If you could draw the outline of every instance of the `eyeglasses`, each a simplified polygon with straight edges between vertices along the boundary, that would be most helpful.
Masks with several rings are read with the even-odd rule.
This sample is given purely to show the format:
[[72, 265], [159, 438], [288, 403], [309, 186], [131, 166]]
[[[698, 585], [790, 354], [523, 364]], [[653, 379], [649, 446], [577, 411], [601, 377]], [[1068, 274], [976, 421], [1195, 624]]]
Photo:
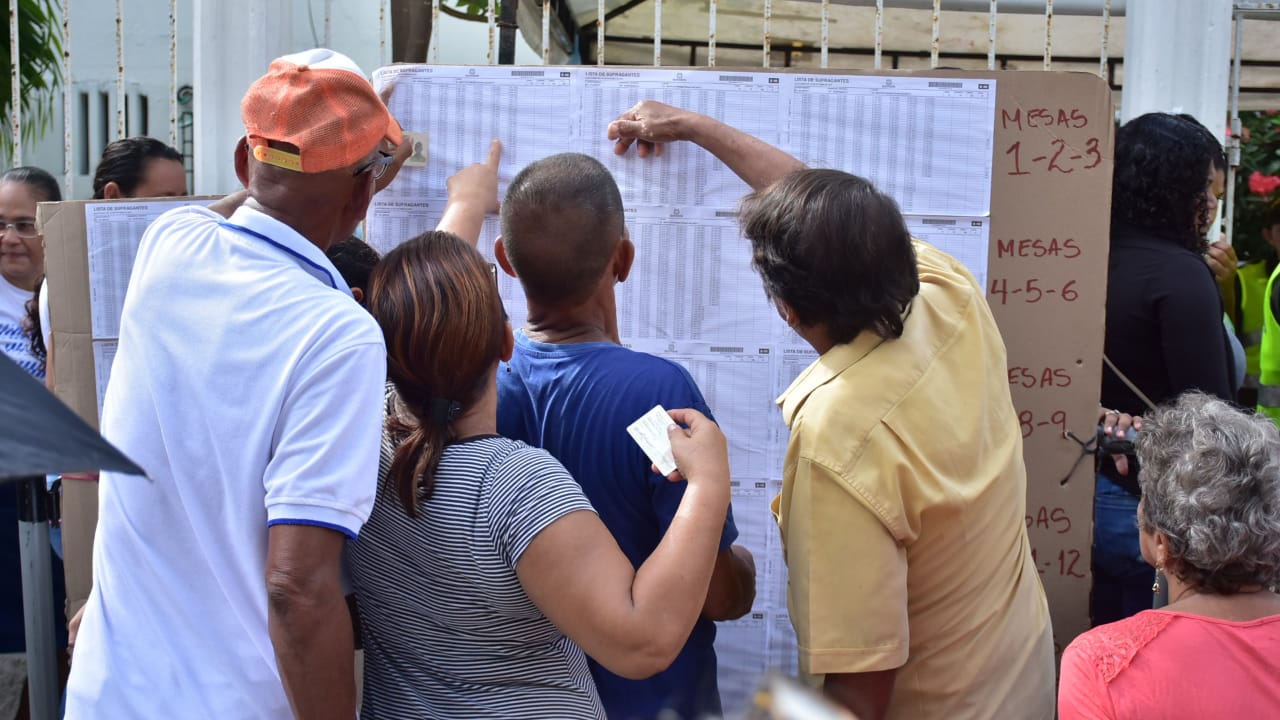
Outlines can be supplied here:
[[34, 221], [30, 220], [19, 220], [21, 221], [11, 222], [0, 221], [0, 236], [7, 232], [9, 228], [13, 228], [19, 238], [31, 238], [38, 237], [40, 234]]
[[358, 176], [366, 172], [371, 172], [375, 180], [379, 179], [384, 175], [394, 159], [393, 155], [384, 151], [379, 150], [379, 156], [371, 160], [353, 173], [354, 176]]

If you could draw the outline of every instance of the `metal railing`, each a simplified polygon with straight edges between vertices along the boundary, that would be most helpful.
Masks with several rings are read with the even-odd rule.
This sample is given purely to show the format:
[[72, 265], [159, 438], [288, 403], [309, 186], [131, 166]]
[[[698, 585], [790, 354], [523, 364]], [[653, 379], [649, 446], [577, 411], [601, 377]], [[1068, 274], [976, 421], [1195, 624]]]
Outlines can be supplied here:
[[[979, 0], [947, 0], [922, 0], [844, 0], [874, 12], [874, 35], [869, 47], [835, 47], [832, 43], [832, 0], [819, 0], [811, 38], [786, 44], [775, 43], [773, 0], [762, 0], [759, 43], [726, 41], [717, 23], [721, 2], [708, 0], [705, 39], [663, 38], [664, 0], [632, 0], [610, 10], [604, 0], [597, 0], [597, 19], [583, 25], [579, 38], [595, 48], [584, 61], [602, 65], [609, 61], [606, 46], [652, 44], [652, 65], [664, 64], [664, 48], [689, 48], [688, 64], [698, 65], [699, 51], [705, 50], [705, 66], [717, 65], [717, 51], [759, 49], [762, 67], [778, 62], [789, 67], [795, 54], [814, 52], [822, 69], [830, 66], [833, 56], [870, 55], [873, 68], [898, 67], [905, 58], [928, 58], [928, 67], [935, 68], [949, 60], [982, 61], [992, 70], [1037, 60], [1046, 71], [1058, 61], [1076, 66], [1097, 61], [1097, 72], [1115, 87], [1118, 60], [1110, 50], [1113, 9], [1123, 12], [1123, 0]], [[79, 31], [68, 0], [64, 0], [61, 19], [62, 71], [63, 171], [69, 196], [77, 169], [77, 114], [72, 92], [77, 80], [72, 59], [72, 39]], [[1044, 16], [1043, 48], [1040, 54], [998, 52], [998, 18], [1035, 11]], [[1099, 51], [1098, 55], [1055, 54], [1055, 14], [1082, 15], [1091, 13], [1099, 22]], [[125, 24], [126, 0], [114, 0], [115, 31], [114, 136], [125, 137], [130, 129]], [[986, 53], [946, 51], [943, 41], [948, 14], [958, 8], [968, 12], [982, 8], [987, 16]], [[928, 46], [905, 50], [885, 46], [886, 9], [930, 10]], [[168, 142], [177, 147], [180, 141], [178, 95], [180, 57], [187, 49], [179, 47], [179, 0], [168, 0]], [[1280, 12], [1280, 3], [1236, 1], [1236, 43], [1231, 90], [1233, 130], [1239, 131], [1238, 119], [1241, 68], [1259, 64], [1241, 58], [1242, 26], [1245, 19], [1270, 18]], [[606, 25], [621, 14], [630, 12], [643, 2], [652, 3], [652, 33], [650, 37], [609, 36]], [[12, 97], [22, 98], [18, 20], [19, 0], [9, 0], [11, 87]], [[10, 108], [11, 162], [21, 164], [24, 154], [22, 103], [13, 101]], [[541, 62], [551, 63], [551, 23], [559, 21], [552, 0], [541, 1]], [[487, 63], [498, 64], [498, 0], [490, 0], [484, 16], [488, 35]], [[441, 0], [433, 0], [429, 60], [440, 63]], [[389, 0], [378, 0], [378, 56], [387, 59]], [[333, 43], [334, 33], [334, 0], [323, 0], [325, 43]], [[1227, 207], [1231, 207], [1234, 184], [1229, 181]], [[1238, 158], [1238, 145], [1232, 142], [1232, 157]]]

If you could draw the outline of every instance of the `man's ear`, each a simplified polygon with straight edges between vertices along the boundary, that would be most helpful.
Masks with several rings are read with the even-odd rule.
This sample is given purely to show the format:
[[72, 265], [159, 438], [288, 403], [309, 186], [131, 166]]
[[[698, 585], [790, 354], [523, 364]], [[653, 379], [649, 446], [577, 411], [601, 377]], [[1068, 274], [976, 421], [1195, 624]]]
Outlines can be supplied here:
[[[357, 177], [348, 200], [346, 207], [351, 223], [351, 228], [355, 228], [366, 216], [376, 190], [376, 181], [371, 172], [366, 172]], [[344, 235], [349, 234], [352, 230], [347, 230]]]
[[615, 249], [611, 264], [613, 273], [618, 282], [625, 282], [633, 266], [635, 255], [635, 247], [629, 237], [629, 233], [624, 226], [622, 238]]
[[517, 276], [507, 256], [502, 236], [500, 234], [494, 241], [494, 254], [498, 265], [505, 273], [514, 278], [518, 277]]
[[794, 310], [786, 303], [780, 299], [774, 298], [773, 303], [779, 315], [789, 327], [794, 329], [796, 324], [796, 316]]
[[362, 288], [355, 287], [351, 289], [352, 295], [358, 304], [364, 305], [364, 298], [365, 300], [364, 292]]
[[502, 361], [509, 362], [513, 356], [514, 348], [514, 338], [512, 326], [509, 321], [505, 323], [505, 334], [501, 357]]
[[123, 194], [120, 189], [119, 185], [116, 182], [112, 181], [106, 184], [103, 189], [103, 195], [104, 199], [118, 199], [123, 197]]
[[249, 185], [249, 175], [248, 171], [249, 161], [248, 145], [246, 137], [242, 137], [237, 142], [234, 154], [235, 171], [238, 178], [243, 186], [247, 188]]

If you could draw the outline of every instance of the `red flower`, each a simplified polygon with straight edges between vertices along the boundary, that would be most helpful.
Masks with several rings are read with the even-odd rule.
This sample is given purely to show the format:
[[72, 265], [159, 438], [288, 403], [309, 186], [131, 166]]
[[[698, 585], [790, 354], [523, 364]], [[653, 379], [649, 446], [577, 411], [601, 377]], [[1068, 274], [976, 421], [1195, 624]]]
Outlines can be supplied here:
[[1257, 195], [1266, 196], [1270, 195], [1278, 188], [1280, 188], [1280, 176], [1263, 175], [1259, 171], [1255, 171], [1249, 176], [1248, 183], [1250, 191]]

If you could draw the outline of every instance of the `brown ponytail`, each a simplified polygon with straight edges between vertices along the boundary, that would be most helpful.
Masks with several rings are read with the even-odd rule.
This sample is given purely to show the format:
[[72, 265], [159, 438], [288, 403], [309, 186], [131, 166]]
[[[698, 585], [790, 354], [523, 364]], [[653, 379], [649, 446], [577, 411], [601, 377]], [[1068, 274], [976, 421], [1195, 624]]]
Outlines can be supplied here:
[[416, 517], [418, 501], [430, 497], [435, 474], [446, 444], [454, 437], [451, 423], [484, 395], [491, 371], [500, 358], [505, 334], [505, 315], [489, 265], [472, 246], [451, 233], [429, 232], [407, 241], [386, 255], [370, 277], [368, 307], [383, 331], [388, 353], [388, 376], [399, 394], [398, 412], [389, 413], [388, 430], [398, 443], [387, 479], [408, 515]]

